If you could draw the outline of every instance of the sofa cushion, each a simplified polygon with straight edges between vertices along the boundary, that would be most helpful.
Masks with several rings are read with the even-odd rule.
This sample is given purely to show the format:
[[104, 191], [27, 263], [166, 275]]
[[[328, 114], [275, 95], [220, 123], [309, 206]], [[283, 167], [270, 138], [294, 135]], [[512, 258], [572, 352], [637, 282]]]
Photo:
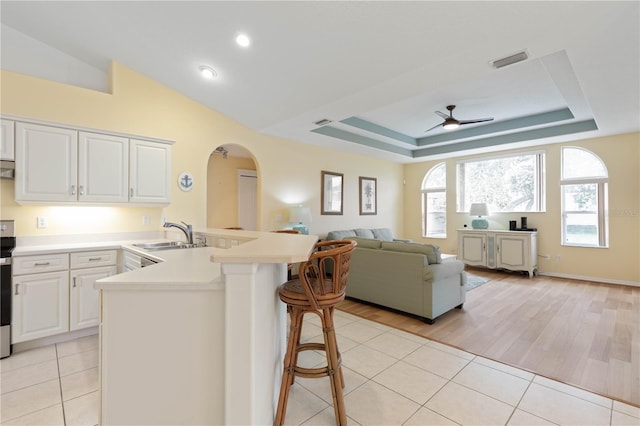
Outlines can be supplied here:
[[345, 239], [350, 240], [352, 240], [357, 242], [357, 248], [361, 248], [380, 249], [381, 247], [382, 242], [378, 240], [372, 238], [352, 237], [348, 237]]
[[359, 228], [361, 229], [355, 229], [356, 236], [369, 239], [374, 239], [374, 233], [369, 229], [365, 229]]
[[355, 231], [353, 230], [344, 230], [340, 231], [332, 231], [327, 234], [327, 240], [342, 240], [348, 237], [355, 237], [356, 235]]
[[393, 241], [393, 235], [390, 229], [388, 228], [379, 228], [375, 229], [372, 229], [373, 237], [371, 238], [375, 238], [382, 241]]
[[386, 250], [424, 254], [427, 258], [429, 264], [438, 264], [442, 262], [440, 248], [437, 246], [426, 244], [395, 242], [382, 242], [381, 249]]

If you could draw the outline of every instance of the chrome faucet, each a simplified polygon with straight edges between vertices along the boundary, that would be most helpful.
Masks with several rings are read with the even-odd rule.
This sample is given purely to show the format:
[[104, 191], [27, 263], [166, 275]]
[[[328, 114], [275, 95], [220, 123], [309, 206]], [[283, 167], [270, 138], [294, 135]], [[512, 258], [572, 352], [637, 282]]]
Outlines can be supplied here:
[[165, 222], [162, 226], [166, 228], [175, 227], [181, 230], [185, 235], [187, 239], [187, 243], [189, 244], [193, 244], [193, 236], [192, 225], [189, 225], [184, 222], [181, 222], [185, 225], [181, 225], [176, 223], [169, 222]]

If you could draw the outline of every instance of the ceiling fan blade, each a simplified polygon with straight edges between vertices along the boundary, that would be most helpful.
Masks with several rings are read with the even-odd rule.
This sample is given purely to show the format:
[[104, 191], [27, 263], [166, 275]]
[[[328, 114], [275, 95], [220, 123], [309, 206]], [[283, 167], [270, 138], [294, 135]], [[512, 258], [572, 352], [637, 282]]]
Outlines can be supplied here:
[[495, 119], [493, 118], [482, 118], [484, 119], [466, 120], [459, 120], [459, 124], [461, 125], [468, 124], [484, 122], [491, 121]]
[[435, 115], [436, 114], [446, 119], [446, 118], [450, 118], [449, 114], [445, 114], [445, 113], [439, 111], [435, 111]]
[[443, 123], [439, 123], [441, 124], [438, 124], [424, 131], [427, 132], [428, 132], [438, 127], [441, 127]]

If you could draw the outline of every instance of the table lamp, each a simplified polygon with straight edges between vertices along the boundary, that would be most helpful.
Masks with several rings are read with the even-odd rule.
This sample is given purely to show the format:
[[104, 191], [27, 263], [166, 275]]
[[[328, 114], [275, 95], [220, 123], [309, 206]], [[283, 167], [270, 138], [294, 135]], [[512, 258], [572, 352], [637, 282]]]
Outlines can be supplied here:
[[312, 221], [311, 217], [310, 208], [301, 206], [290, 207], [289, 216], [289, 221], [296, 224], [291, 228], [298, 231], [302, 234], [308, 235], [308, 227], [304, 224]]
[[477, 216], [477, 218], [473, 219], [471, 224], [473, 229], [488, 229], [488, 221], [481, 216], [488, 216], [489, 214], [488, 208], [486, 203], [472, 203], [469, 212], [470, 216]]

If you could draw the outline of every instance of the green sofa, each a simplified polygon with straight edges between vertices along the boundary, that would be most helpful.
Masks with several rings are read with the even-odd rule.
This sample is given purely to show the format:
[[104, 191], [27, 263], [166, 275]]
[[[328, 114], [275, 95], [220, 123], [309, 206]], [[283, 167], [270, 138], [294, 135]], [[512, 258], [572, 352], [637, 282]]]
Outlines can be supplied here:
[[431, 325], [436, 318], [454, 308], [461, 308], [465, 300], [466, 275], [463, 262], [450, 258], [443, 262], [438, 246], [396, 241], [386, 241], [357, 237], [345, 237], [359, 242], [352, 256], [346, 292], [347, 297], [404, 312], [419, 317]]

